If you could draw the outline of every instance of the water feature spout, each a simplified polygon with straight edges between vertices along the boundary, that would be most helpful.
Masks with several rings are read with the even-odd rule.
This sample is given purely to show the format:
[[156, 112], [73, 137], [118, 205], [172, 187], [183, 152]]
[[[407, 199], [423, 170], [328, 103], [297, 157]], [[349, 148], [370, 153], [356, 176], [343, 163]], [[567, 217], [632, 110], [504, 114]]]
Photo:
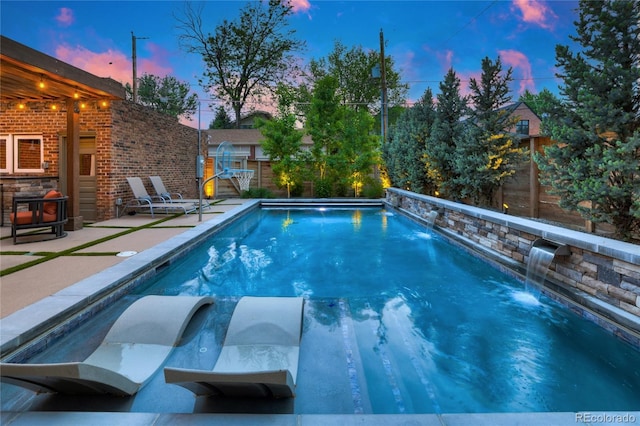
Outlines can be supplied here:
[[544, 283], [549, 267], [555, 256], [567, 256], [571, 254], [568, 246], [541, 238], [534, 241], [531, 247], [528, 260], [525, 287], [528, 292], [539, 292]]
[[431, 230], [433, 227], [437, 218], [438, 214], [438, 212], [434, 210], [432, 210], [427, 214], [425, 219], [426, 219], [428, 227], [428, 230]]

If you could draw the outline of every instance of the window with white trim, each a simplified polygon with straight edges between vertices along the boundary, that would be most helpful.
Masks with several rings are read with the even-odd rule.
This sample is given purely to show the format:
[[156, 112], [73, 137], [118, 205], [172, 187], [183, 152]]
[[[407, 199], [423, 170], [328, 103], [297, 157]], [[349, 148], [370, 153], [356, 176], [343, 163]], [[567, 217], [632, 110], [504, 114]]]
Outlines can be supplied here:
[[44, 143], [42, 135], [29, 135], [0, 135], [0, 171], [11, 173], [40, 173], [44, 172], [43, 166], [44, 150]]

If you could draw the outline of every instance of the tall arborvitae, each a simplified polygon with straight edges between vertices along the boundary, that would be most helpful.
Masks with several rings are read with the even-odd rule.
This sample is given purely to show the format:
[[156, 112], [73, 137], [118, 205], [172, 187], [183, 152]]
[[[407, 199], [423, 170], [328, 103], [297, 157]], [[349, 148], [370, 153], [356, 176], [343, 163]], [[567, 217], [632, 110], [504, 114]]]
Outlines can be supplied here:
[[510, 67], [504, 74], [500, 57], [494, 62], [487, 57], [482, 60], [482, 74], [479, 82], [472, 78], [470, 82], [472, 108], [465, 126], [465, 133], [457, 147], [455, 183], [460, 186], [462, 195], [471, 199], [474, 203], [491, 204], [495, 193], [505, 180], [515, 173], [515, 169], [525, 158], [526, 150], [518, 148], [518, 141], [510, 131], [518, 120], [506, 106], [511, 101], [509, 84], [512, 80], [512, 71]]
[[427, 164], [440, 192], [444, 197], [456, 199], [462, 196], [461, 188], [456, 183], [457, 174], [455, 165], [456, 151], [456, 145], [463, 136], [464, 123], [462, 121], [467, 112], [467, 98], [460, 95], [460, 80], [451, 67], [439, 87], [441, 92], [437, 96], [437, 104], [435, 114], [435, 119], [425, 150]]
[[567, 45], [556, 46], [556, 60], [564, 85], [560, 88], [564, 99], [563, 108], [559, 114], [549, 117], [549, 129], [556, 144], [547, 148], [544, 155], [535, 155], [542, 174], [542, 182], [552, 187], [552, 192], [560, 197], [560, 207], [579, 212], [585, 219], [613, 224], [618, 238], [631, 240], [640, 230], [640, 3], [636, 1], [607, 1], [581, 1], [576, 26], [577, 36], [570, 37], [582, 46], [581, 52], [573, 53]]
[[403, 112], [390, 132], [389, 139], [383, 146], [383, 155], [387, 168], [387, 172], [393, 185], [419, 193], [433, 193], [435, 186], [427, 174], [424, 155], [426, 144], [435, 115], [432, 90], [427, 89], [420, 100], [411, 107]]

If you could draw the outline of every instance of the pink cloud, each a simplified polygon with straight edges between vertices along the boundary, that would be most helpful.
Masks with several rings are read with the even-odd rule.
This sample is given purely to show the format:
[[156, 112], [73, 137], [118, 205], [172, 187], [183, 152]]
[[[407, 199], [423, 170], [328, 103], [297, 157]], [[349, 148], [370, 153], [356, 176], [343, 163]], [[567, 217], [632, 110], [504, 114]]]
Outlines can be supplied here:
[[291, 0], [290, 3], [292, 7], [293, 12], [296, 13], [303, 12], [301, 13], [307, 12], [310, 10], [311, 6], [310, 2], [307, 0]]
[[530, 62], [526, 55], [521, 52], [514, 50], [500, 50], [498, 53], [501, 59], [504, 64], [514, 68], [514, 72], [515, 78], [520, 80], [518, 93], [520, 94], [524, 93], [527, 89], [533, 93], [535, 90], [535, 85], [532, 77], [532, 70]]
[[522, 21], [535, 24], [543, 28], [549, 29], [552, 28], [558, 17], [546, 4], [545, 2], [538, 0], [513, 0], [513, 8], [518, 9], [522, 14]]
[[72, 9], [64, 7], [60, 9], [59, 13], [55, 18], [55, 19], [59, 24], [60, 26], [67, 27], [73, 24], [75, 20], [75, 18]]
[[[127, 83], [131, 84], [133, 78], [132, 63], [129, 54], [110, 49], [104, 52], [93, 52], [81, 46], [71, 46], [64, 44], [57, 47], [54, 55], [59, 59], [85, 71], [100, 77], [109, 77], [123, 84]], [[172, 73], [172, 68], [166, 65], [166, 50], [151, 48], [153, 54], [151, 59], [138, 58], [137, 63], [137, 73], [139, 77], [145, 73], [163, 77]]]
[[127, 55], [118, 51], [110, 50], [100, 53], [93, 52], [83, 47], [79, 46], [74, 47], [67, 45], [61, 45], [56, 48], [55, 56], [59, 59], [85, 71], [101, 77], [109, 77], [124, 84], [132, 82], [132, 69], [131, 62]]
[[138, 72], [141, 75], [145, 73], [163, 77], [171, 74], [173, 70], [169, 63], [170, 53], [159, 45], [148, 41], [144, 46], [145, 50], [151, 53], [151, 58], [141, 58], [139, 57], [137, 62]]
[[453, 58], [454, 52], [451, 50], [446, 50], [442, 52], [436, 52], [436, 55], [444, 72], [447, 72], [452, 66], [453, 62]]

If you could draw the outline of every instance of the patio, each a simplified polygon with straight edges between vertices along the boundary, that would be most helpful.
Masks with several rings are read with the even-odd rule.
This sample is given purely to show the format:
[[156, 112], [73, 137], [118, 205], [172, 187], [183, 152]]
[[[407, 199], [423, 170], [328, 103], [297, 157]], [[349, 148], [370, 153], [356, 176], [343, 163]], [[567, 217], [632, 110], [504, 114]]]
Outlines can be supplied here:
[[[196, 226], [200, 223], [198, 212], [185, 215], [169, 215], [157, 214], [154, 219], [148, 214], [125, 215], [121, 217], [84, 226], [81, 230], [69, 232], [67, 237], [59, 239], [12, 245], [10, 226], [0, 227], [0, 269], [3, 275], [0, 284], [0, 318], [4, 318], [77, 282], [127, 259], [127, 252], [141, 252], [157, 244]], [[203, 210], [202, 221], [209, 221], [247, 201], [238, 199], [230, 199], [217, 202], [208, 209]], [[9, 269], [21, 265], [30, 265], [24, 269], [4, 275]]]

